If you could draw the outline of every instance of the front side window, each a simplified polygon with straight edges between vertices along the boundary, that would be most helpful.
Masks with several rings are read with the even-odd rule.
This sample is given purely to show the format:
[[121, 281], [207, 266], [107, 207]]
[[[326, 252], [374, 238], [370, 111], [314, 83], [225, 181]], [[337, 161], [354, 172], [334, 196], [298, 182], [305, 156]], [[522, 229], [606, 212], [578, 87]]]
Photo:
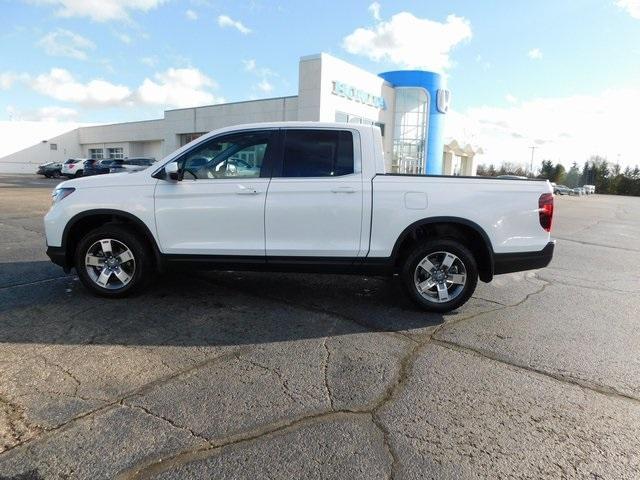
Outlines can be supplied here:
[[320, 177], [348, 175], [354, 173], [354, 159], [353, 136], [350, 131], [320, 130], [288, 130], [285, 139], [282, 177]]
[[210, 179], [244, 177], [259, 177], [263, 163], [269, 152], [274, 134], [270, 131], [255, 131], [227, 135], [207, 141], [188, 152], [178, 160], [184, 179]]

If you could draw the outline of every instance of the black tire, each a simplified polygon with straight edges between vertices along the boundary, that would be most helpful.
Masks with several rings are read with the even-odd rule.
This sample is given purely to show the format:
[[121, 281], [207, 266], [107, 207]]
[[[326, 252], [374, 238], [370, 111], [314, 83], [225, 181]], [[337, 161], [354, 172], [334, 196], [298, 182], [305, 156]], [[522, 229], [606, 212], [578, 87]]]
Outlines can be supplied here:
[[[154, 264], [152, 254], [143, 239], [137, 234], [127, 229], [125, 225], [107, 224], [86, 234], [80, 241], [76, 249], [74, 257], [74, 263], [79, 279], [88, 290], [97, 295], [110, 298], [122, 298], [142, 290], [147, 284], [152, 274]], [[85, 265], [85, 258], [91, 248], [102, 239], [111, 239], [116, 241], [118, 245], [123, 245], [131, 251], [134, 261], [134, 270], [128, 283], [120, 288], [106, 288], [99, 285], [91, 277]], [[93, 272], [97, 273], [101, 270], [97, 268]], [[112, 283], [122, 283], [116, 280]]]
[[[434, 239], [417, 245], [412, 249], [402, 266], [401, 276], [403, 285], [409, 296], [417, 305], [426, 310], [441, 313], [452, 311], [463, 305], [472, 295], [476, 288], [478, 277], [477, 263], [472, 253], [461, 243], [453, 239]], [[457, 257], [453, 269], [456, 273], [461, 272], [460, 262], [465, 270], [465, 283], [459, 288], [453, 284], [447, 288], [447, 297], [449, 292], [455, 292], [455, 296], [451, 300], [439, 302], [425, 297], [418, 289], [416, 282], [418, 264], [430, 255], [438, 256], [436, 252], [447, 252]], [[438, 294], [430, 291], [424, 294], [429, 298], [429, 292]], [[427, 274], [421, 268], [421, 274]], [[432, 278], [428, 274], [426, 278]]]
[[79, 171], [76, 171], [73, 177], [76, 178], [84, 176], [83, 175], [83, 171], [81, 170], [77, 170]]

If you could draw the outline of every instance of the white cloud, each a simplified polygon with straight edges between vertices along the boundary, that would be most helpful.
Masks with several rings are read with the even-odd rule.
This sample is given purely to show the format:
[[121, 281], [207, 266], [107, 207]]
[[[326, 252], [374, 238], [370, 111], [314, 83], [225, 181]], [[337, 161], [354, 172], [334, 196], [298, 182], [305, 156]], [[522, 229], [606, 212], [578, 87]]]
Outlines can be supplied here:
[[261, 91], [265, 93], [270, 93], [274, 88], [274, 87], [267, 79], [263, 78], [257, 85], [257, 88]]
[[506, 101], [512, 104], [517, 103], [518, 99], [513, 95], [509, 93], [510, 94], [505, 95], [505, 99], [508, 100]]
[[119, 32], [113, 32], [114, 36], [123, 43], [126, 44], [131, 44], [132, 40], [131, 36], [125, 33]]
[[95, 21], [101, 22], [113, 20], [130, 20], [130, 13], [134, 11], [146, 12], [157, 7], [167, 0], [31, 0], [32, 3], [44, 5], [50, 5], [55, 7], [57, 15], [63, 17], [87, 17]]
[[8, 121], [0, 121], [0, 129], [3, 133], [3, 140], [0, 144], [0, 158], [28, 147], [32, 146], [36, 143], [41, 141], [50, 139], [56, 136], [72, 130], [80, 126], [90, 125], [73, 122], [69, 122], [57, 121], [53, 122], [45, 121], [32, 121], [10, 120]]
[[531, 59], [538, 60], [543, 58], [543, 54], [541, 50], [538, 48], [532, 48], [528, 53], [528, 57]]
[[255, 99], [258, 98], [256, 91], [264, 93], [271, 93], [275, 88], [273, 84], [269, 79], [272, 78], [279, 78], [279, 75], [271, 69], [264, 67], [259, 67], [255, 59], [242, 60], [245, 71], [259, 78], [259, 82], [253, 85], [253, 92], [249, 98]]
[[251, 33], [252, 30], [247, 27], [240, 21], [234, 20], [230, 17], [226, 15], [220, 15], [217, 20], [220, 27], [225, 28], [229, 27], [234, 28], [244, 35]]
[[372, 16], [376, 21], [380, 21], [381, 19], [381, 14], [380, 16], [381, 9], [381, 5], [379, 2], [375, 1], [369, 5], [368, 9]]
[[170, 68], [164, 72], [155, 74], [154, 80], [146, 78], [137, 91], [137, 100], [142, 103], [176, 107], [188, 107], [221, 102], [223, 99], [215, 97], [208, 89], [217, 87], [215, 82], [196, 68]]
[[78, 115], [78, 111], [71, 108], [56, 106], [49, 106], [40, 108], [36, 110], [22, 111], [10, 105], [6, 109], [7, 113], [12, 121], [25, 121], [48, 122], [65, 122], [74, 120]]
[[538, 145], [535, 155], [538, 164], [543, 159], [550, 159], [555, 162], [560, 161], [567, 166], [575, 161], [581, 164], [592, 154], [601, 154], [615, 161], [619, 152], [621, 164], [634, 165], [640, 162], [637, 152], [636, 143], [637, 134], [635, 124], [629, 121], [629, 112], [640, 110], [640, 88], [626, 89], [610, 89], [596, 95], [582, 95], [554, 98], [543, 98], [519, 102], [503, 108], [488, 106], [470, 109], [464, 112], [454, 112], [448, 116], [446, 124], [446, 136], [456, 138], [461, 141], [480, 145], [486, 153], [479, 162], [499, 164], [506, 161], [528, 165], [531, 153], [528, 147]]
[[256, 63], [255, 59], [247, 59], [249, 60], [244, 60], [242, 61], [245, 69], [245, 71], [251, 72], [255, 71], [256, 67]]
[[478, 54], [475, 58], [476, 63], [477, 63], [481, 66], [484, 71], [488, 70], [493, 66], [490, 62], [485, 60], [482, 55]]
[[192, 20], [193, 21], [198, 19], [198, 13], [191, 9], [187, 9], [185, 12], [185, 15], [188, 20]]
[[0, 90], [7, 90], [11, 88], [15, 82], [26, 79], [26, 74], [17, 74], [13, 72], [0, 72]]
[[39, 40], [37, 45], [43, 48], [48, 55], [55, 56], [62, 56], [82, 60], [87, 59], [87, 50], [95, 49], [95, 44], [90, 40], [80, 35], [65, 29], [58, 28], [56, 31], [48, 33]]
[[157, 66], [158, 60], [157, 56], [146, 56], [148, 57], [143, 57], [140, 59], [141, 63], [149, 67], [153, 67]]
[[406, 68], [420, 68], [442, 72], [451, 67], [450, 53], [453, 48], [460, 43], [473, 37], [470, 22], [464, 18], [453, 15], [448, 16], [445, 23], [419, 18], [408, 12], [401, 12], [394, 15], [387, 21], [381, 21], [371, 28], [358, 28], [343, 39], [343, 46], [349, 53], [363, 55], [374, 61], [388, 61]]
[[620, 8], [624, 9], [630, 16], [636, 19], [640, 19], [640, 0], [617, 0], [616, 5]]
[[92, 80], [85, 84], [75, 80], [71, 73], [64, 69], [60, 68], [52, 68], [49, 73], [39, 75], [29, 81], [32, 88], [36, 91], [57, 100], [70, 102], [87, 105], [113, 105], [120, 104], [125, 101], [130, 97], [131, 93], [130, 89], [123, 85], [118, 85], [99, 79]]

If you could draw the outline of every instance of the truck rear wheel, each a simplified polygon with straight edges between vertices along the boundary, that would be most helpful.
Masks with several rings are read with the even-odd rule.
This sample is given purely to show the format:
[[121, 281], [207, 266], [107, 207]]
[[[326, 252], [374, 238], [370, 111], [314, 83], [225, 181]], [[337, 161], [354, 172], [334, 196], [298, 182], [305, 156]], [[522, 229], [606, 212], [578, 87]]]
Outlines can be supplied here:
[[90, 232], [82, 238], [77, 247], [74, 260], [76, 270], [83, 285], [92, 292], [101, 296], [118, 298], [127, 296], [135, 291], [139, 290], [146, 284], [151, 272], [153, 263], [148, 250], [137, 235], [118, 225], [106, 225]]
[[475, 290], [478, 278], [477, 263], [471, 252], [461, 243], [452, 239], [435, 239], [416, 245], [409, 254], [403, 266], [401, 275], [404, 286], [411, 299], [425, 310], [442, 313], [456, 309], [465, 303], [471, 296]]

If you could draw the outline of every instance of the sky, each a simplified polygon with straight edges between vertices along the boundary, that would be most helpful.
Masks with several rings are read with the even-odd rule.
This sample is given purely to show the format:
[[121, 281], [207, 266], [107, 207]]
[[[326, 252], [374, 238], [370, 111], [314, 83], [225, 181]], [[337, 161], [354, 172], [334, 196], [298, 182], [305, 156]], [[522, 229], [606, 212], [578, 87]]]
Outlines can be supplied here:
[[297, 94], [298, 58], [323, 51], [375, 73], [394, 69], [417, 68], [442, 72], [452, 92], [452, 109], [447, 117], [446, 135], [482, 147], [481, 163], [529, 164], [533, 145], [535, 165], [544, 159], [579, 164], [595, 153], [623, 166], [638, 164], [635, 118], [640, 108], [640, 0], [500, 0], [343, 1], [101, 0], [0, 0], [0, 10], [5, 26], [0, 33], [0, 157], [18, 137], [34, 144], [33, 135], [56, 130], [56, 134], [78, 124], [105, 123], [161, 118], [164, 109]]

